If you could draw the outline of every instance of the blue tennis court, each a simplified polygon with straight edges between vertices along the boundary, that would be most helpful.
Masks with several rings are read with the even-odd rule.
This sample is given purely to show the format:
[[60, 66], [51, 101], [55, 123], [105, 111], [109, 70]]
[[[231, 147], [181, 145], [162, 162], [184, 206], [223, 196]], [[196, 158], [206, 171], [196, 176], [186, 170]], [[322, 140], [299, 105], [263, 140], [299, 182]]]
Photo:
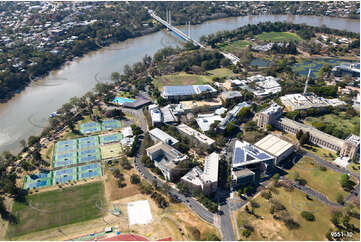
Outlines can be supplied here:
[[93, 149], [97, 148], [98, 144], [96, 143], [83, 143], [79, 144], [79, 150], [84, 150]]
[[95, 143], [95, 144], [99, 142], [98, 136], [89, 136], [87, 137], [79, 138], [78, 141], [79, 144], [88, 143]]
[[90, 155], [90, 154], [86, 156], [80, 156], [78, 160], [79, 163], [83, 163], [93, 161], [100, 160], [100, 156], [96, 155]]
[[72, 144], [70, 145], [56, 145], [55, 150], [58, 153], [66, 153], [73, 152], [77, 150], [77, 146], [76, 144]]
[[126, 98], [122, 97], [115, 97], [113, 100], [113, 102], [121, 105], [124, 103], [129, 102], [127, 103], [132, 103], [136, 101], [133, 99]]
[[88, 122], [86, 123], [80, 124], [80, 132], [84, 134], [85, 134], [101, 131], [101, 127], [99, 123], [97, 122]]
[[92, 163], [94, 164], [90, 164], [81, 166], [78, 167], [78, 175], [79, 179], [85, 179], [90, 178], [97, 177], [102, 175], [101, 168], [101, 167], [100, 163]]
[[53, 180], [53, 184], [62, 184], [70, 181], [77, 180], [77, 169], [75, 168], [65, 168], [67, 169], [63, 169], [55, 171], [54, 170]]
[[75, 145], [76, 143], [76, 139], [71, 139], [69, 140], [58, 141], [57, 144], [57, 145], [61, 146], [70, 145]]
[[93, 163], [93, 164], [84, 165], [79, 167], [80, 171], [84, 171], [90, 169], [96, 169], [98, 168], [98, 164], [97, 163]]
[[24, 185], [24, 189], [29, 189], [40, 188], [50, 186], [52, 185], [52, 173], [51, 171], [49, 172], [43, 172], [35, 174], [32, 174], [25, 177]]
[[90, 154], [97, 154], [95, 153], [99, 152], [98, 148], [93, 148], [95, 149], [91, 149], [83, 150], [79, 151], [79, 156], [84, 156]]
[[64, 158], [66, 159], [62, 160], [58, 161], [58, 160], [53, 162], [53, 167], [56, 168], [65, 166], [72, 165], [77, 163], [77, 160], [72, 158], [70, 159]]
[[102, 121], [102, 130], [109, 130], [121, 128], [121, 122], [119, 120], [111, 119], [110, 120], [106, 120]]
[[100, 143], [104, 144], [114, 142], [120, 141], [122, 139], [122, 135], [120, 133], [116, 133], [118, 134], [106, 135], [98, 137], [100, 138]]

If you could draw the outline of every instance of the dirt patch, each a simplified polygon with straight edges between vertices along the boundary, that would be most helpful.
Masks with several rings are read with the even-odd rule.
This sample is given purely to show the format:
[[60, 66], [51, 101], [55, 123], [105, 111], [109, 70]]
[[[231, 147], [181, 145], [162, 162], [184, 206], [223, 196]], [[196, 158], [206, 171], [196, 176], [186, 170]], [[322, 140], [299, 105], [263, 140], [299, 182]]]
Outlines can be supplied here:
[[283, 230], [281, 229], [282, 225], [276, 221], [272, 220], [264, 219], [266, 220], [256, 220], [251, 223], [254, 227], [255, 228], [259, 228], [254, 231], [257, 233], [263, 238], [266, 240], [285, 240], [279, 235], [279, 231]]
[[126, 186], [122, 188], [118, 187], [117, 180], [112, 174], [110, 170], [106, 172], [105, 187], [105, 195], [107, 200], [109, 201], [113, 201], [121, 199], [128, 197], [133, 196], [139, 193], [138, 186], [135, 184], [131, 184], [130, 181], [130, 176], [135, 173], [135, 171], [123, 172], [125, 180], [122, 182], [126, 184]]

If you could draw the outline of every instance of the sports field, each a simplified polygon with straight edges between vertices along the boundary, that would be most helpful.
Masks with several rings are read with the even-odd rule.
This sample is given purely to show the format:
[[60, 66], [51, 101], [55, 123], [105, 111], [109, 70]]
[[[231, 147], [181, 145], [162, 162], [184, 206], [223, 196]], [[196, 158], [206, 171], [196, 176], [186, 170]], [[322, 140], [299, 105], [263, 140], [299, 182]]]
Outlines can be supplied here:
[[299, 41], [303, 39], [295, 33], [285, 32], [262, 32], [264, 33], [255, 36], [256, 39], [262, 41], [273, 41], [277, 42], [284, 41], [293, 41], [291, 40]]
[[19, 202], [14, 202], [12, 209], [12, 213], [16, 216], [18, 223], [16, 224], [9, 224], [7, 235], [8, 239], [16, 239], [16, 237], [32, 232], [35, 232], [60, 226], [79, 222], [97, 218], [101, 216], [102, 212], [96, 207], [96, 203], [104, 202], [104, 184], [101, 182], [95, 182], [82, 185], [37, 194], [33, 195], [28, 195], [26, 198], [27, 204]]
[[108, 159], [119, 156], [120, 155], [122, 151], [120, 143], [117, 143], [113, 144], [108, 144], [101, 146], [101, 155], [102, 159]]
[[238, 40], [230, 43], [222, 43], [217, 45], [217, 47], [224, 51], [231, 52], [242, 50], [249, 45], [251, 43], [245, 40]]

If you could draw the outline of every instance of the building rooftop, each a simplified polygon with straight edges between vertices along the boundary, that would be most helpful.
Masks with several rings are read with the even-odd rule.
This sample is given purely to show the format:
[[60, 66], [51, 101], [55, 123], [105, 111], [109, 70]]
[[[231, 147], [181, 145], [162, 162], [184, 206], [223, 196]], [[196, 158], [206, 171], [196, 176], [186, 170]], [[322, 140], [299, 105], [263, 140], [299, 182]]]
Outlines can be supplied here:
[[133, 132], [131, 127], [124, 127], [126, 128], [122, 129], [122, 133], [124, 137], [129, 137], [133, 136]]
[[344, 140], [338, 138], [323, 132], [313, 127], [296, 121], [286, 118], [282, 117], [281, 119], [280, 117], [280, 122], [285, 124], [296, 129], [302, 129], [304, 133], [307, 132], [308, 132], [311, 134], [317, 134], [316, 135], [324, 140], [329, 140], [331, 143], [336, 144], [341, 147], [343, 146]]
[[204, 167], [204, 171], [201, 170], [198, 166], [189, 171], [189, 172], [181, 178], [184, 180], [186, 180], [196, 185], [202, 185], [208, 182], [217, 182], [218, 180], [218, 174], [219, 158], [219, 154], [218, 154], [214, 152], [213, 153], [207, 156], [205, 160]]
[[279, 105], [277, 103], [273, 103], [272, 105], [261, 111], [261, 113], [268, 114], [274, 114], [279, 112], [281, 113], [283, 108]]
[[274, 159], [274, 157], [263, 151], [259, 149], [245, 141], [241, 142], [242, 141], [237, 140], [234, 145], [234, 148], [232, 160], [232, 168], [236, 168], [240, 166], [248, 165], [270, 160], [270, 159]]
[[215, 143], [215, 141], [207, 136], [188, 126], [184, 124], [181, 124], [177, 126], [177, 129], [183, 132], [188, 135], [193, 137], [199, 141], [200, 142], [209, 145], [211, 145]]
[[345, 140], [350, 142], [356, 145], [359, 145], [360, 143], [360, 137], [353, 134], [352, 134], [348, 136]]
[[195, 95], [199, 94], [203, 92], [216, 92], [218, 91], [211, 86], [207, 84], [205, 85], [192, 85], [172, 86], [164, 86], [162, 95], [165, 97], [170, 96], [184, 96]]
[[198, 118], [195, 119], [201, 130], [204, 132], [209, 130], [211, 125], [217, 121], [223, 121], [223, 118], [219, 115], [213, 113], [211, 114], [200, 114], [199, 113]]
[[230, 99], [238, 97], [241, 97], [242, 96], [240, 92], [238, 91], [224, 91], [226, 92], [222, 92], [222, 94], [221, 94], [223, 99]]
[[168, 106], [161, 108], [161, 112], [163, 116], [163, 122], [166, 123], [173, 123], [178, 121], [177, 117], [174, 115], [171, 109], [170, 105], [166, 105]]
[[243, 169], [239, 170], [233, 171], [232, 172], [233, 179], [244, 177], [253, 176], [256, 174], [254, 172], [248, 169]]
[[181, 152], [174, 148], [173, 147], [161, 142], [158, 143], [146, 149], [147, 153], [153, 154], [154, 153], [159, 152], [159, 154], [155, 161], [161, 163], [177, 163], [177, 162], [182, 160], [187, 159], [187, 155], [182, 154]]
[[171, 136], [166, 133], [160, 129], [159, 128], [155, 128], [149, 131], [150, 135], [154, 136], [157, 139], [163, 142], [164, 143], [171, 145], [173, 145], [179, 142], [178, 140]]
[[341, 101], [337, 99], [327, 99], [320, 97], [317, 96], [311, 93], [303, 94], [298, 93], [296, 94], [290, 94], [280, 97], [282, 104], [292, 111], [295, 110], [312, 108], [321, 107], [334, 106], [345, 105], [345, 102]]
[[290, 143], [274, 135], [270, 134], [260, 140], [256, 143], [254, 145], [262, 150], [263, 150], [272, 155], [277, 157], [281, 155], [288, 150], [293, 147], [293, 144]]
[[219, 127], [224, 130], [228, 122], [233, 120], [242, 108], [246, 107], [250, 107], [250, 104], [246, 102], [241, 102], [234, 106], [231, 110], [227, 112], [226, 116], [223, 120], [219, 125]]

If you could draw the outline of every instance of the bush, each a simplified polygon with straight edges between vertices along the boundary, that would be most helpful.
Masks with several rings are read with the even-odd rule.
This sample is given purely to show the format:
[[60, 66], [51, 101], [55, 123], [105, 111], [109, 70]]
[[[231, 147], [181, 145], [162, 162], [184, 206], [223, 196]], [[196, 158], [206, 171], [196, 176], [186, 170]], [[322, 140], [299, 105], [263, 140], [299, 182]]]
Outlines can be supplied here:
[[295, 221], [291, 218], [288, 218], [284, 220], [284, 224], [285, 224], [287, 228], [291, 230], [292, 229], [296, 229], [300, 227], [300, 225]]
[[343, 195], [339, 193], [340, 194], [337, 194], [336, 200], [339, 204], [343, 204], [344, 200], [344, 199]]
[[136, 174], [132, 174], [130, 178], [131, 185], [132, 184], [136, 184], [140, 183], [140, 177]]
[[304, 218], [308, 221], [315, 221], [315, 216], [311, 213], [307, 211], [302, 211], [301, 214], [302, 217]]
[[275, 199], [271, 199], [270, 202], [272, 203], [276, 210], [281, 211], [279, 210], [284, 210], [286, 209], [284, 205], [282, 203]]
[[263, 191], [261, 194], [262, 197], [268, 200], [272, 198], [272, 193], [269, 191]]
[[244, 231], [243, 229], [242, 235], [247, 238], [251, 235], [252, 232], [250, 230], [246, 229]]

